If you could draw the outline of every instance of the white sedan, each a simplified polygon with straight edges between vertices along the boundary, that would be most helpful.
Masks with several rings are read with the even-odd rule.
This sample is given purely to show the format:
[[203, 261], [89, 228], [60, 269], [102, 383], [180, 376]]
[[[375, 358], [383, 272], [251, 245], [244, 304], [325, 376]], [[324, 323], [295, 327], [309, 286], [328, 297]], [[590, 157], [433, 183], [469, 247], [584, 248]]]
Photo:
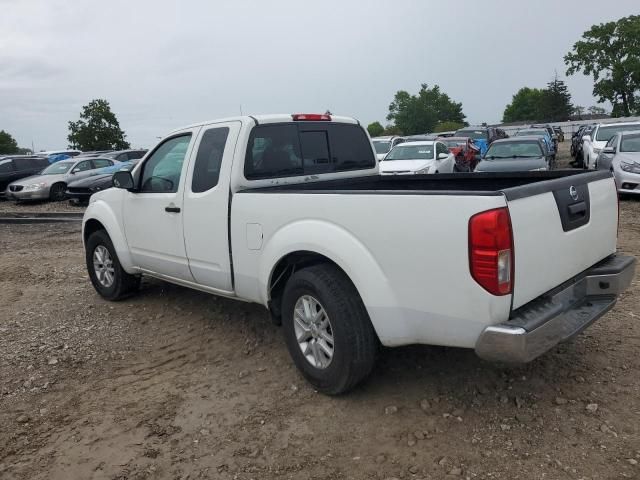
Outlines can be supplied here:
[[439, 141], [420, 141], [416, 142], [405, 142], [394, 147], [385, 157], [380, 163], [380, 174], [385, 175], [450, 173], [454, 172], [455, 158], [444, 143]]

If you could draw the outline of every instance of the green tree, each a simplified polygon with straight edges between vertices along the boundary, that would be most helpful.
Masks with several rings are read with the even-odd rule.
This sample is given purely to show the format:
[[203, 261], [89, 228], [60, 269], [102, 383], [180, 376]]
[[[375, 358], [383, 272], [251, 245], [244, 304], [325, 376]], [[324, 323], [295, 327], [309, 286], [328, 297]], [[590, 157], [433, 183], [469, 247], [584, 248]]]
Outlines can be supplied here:
[[387, 125], [382, 133], [382, 135], [388, 136], [395, 135], [403, 135], [403, 132], [395, 125], [390, 124], [388, 125]]
[[384, 127], [380, 124], [382, 123], [375, 121], [377, 122], [370, 123], [367, 127], [368, 132], [371, 137], [377, 137], [382, 135], [384, 131]]
[[581, 72], [585, 75], [592, 75], [594, 82], [593, 94], [598, 98], [599, 103], [609, 101], [613, 106], [612, 115], [617, 116], [629, 116], [633, 113], [640, 113], [640, 99], [638, 93], [640, 89], [640, 16], [634, 15], [611, 22], [592, 26], [590, 30], [583, 33], [582, 39], [574, 44], [572, 51], [565, 55], [564, 60], [568, 67], [567, 75], [571, 75]]
[[467, 125], [465, 121], [464, 123], [450, 121], [446, 121], [440, 123], [435, 127], [434, 132], [435, 133], [450, 131], [455, 131], [460, 129]]
[[432, 132], [437, 124], [450, 121], [460, 123], [464, 123], [466, 117], [462, 112], [462, 104], [455, 102], [445, 93], [440, 91], [440, 87], [436, 85], [429, 89], [427, 84], [422, 84], [420, 90], [417, 95], [412, 95], [405, 91], [398, 91], [389, 107], [389, 113], [386, 119], [394, 121], [396, 127], [404, 134], [409, 135]]
[[575, 106], [574, 107], [572, 113], [579, 116], [583, 115], [585, 111], [585, 108], [582, 106], [577, 105]]
[[18, 152], [18, 146], [16, 140], [7, 132], [3, 130], [0, 130], [0, 154], [13, 154]]
[[503, 123], [523, 121], [538, 121], [540, 118], [540, 108], [543, 101], [544, 90], [536, 88], [522, 87], [512, 98], [512, 102], [506, 106], [503, 116]]
[[550, 122], [567, 121], [573, 111], [573, 106], [571, 102], [571, 96], [565, 83], [559, 79], [556, 72], [554, 79], [547, 84], [547, 88], [543, 90], [543, 94], [541, 100], [539, 115], [536, 120]]
[[125, 140], [126, 136], [120, 127], [115, 114], [111, 111], [109, 103], [103, 99], [94, 99], [89, 104], [84, 106], [79, 120], [75, 122], [69, 121], [69, 133], [68, 138], [71, 148], [77, 148], [85, 151], [90, 150], [117, 150], [126, 149], [130, 147], [129, 143]]

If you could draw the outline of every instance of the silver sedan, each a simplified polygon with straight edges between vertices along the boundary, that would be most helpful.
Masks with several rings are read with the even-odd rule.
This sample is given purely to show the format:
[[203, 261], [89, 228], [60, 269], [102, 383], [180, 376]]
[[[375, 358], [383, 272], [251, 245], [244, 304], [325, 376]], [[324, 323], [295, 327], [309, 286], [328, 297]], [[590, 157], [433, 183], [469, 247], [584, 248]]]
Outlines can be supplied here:
[[37, 175], [24, 178], [9, 184], [6, 191], [6, 197], [17, 201], [32, 200], [48, 200], [57, 201], [65, 199], [67, 182], [84, 178], [94, 174], [96, 169], [114, 165], [117, 161], [111, 159], [78, 157], [74, 159], [60, 161], [50, 165]]
[[614, 175], [617, 188], [619, 193], [632, 194], [640, 194], [640, 131], [627, 131], [623, 132], [619, 132], [610, 139], [599, 155], [596, 161], [597, 169], [602, 170], [610, 170]]

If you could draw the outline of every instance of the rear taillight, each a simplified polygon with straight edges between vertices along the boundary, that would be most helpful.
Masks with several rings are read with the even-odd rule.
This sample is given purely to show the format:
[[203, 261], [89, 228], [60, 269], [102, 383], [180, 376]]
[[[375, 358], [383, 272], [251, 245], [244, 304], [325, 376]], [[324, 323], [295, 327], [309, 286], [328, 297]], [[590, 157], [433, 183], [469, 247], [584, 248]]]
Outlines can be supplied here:
[[331, 115], [327, 114], [293, 114], [291, 118], [295, 121], [331, 121]]
[[513, 279], [513, 241], [511, 224], [508, 209], [503, 207], [475, 214], [469, 221], [469, 254], [471, 275], [478, 284], [494, 295], [505, 295], [512, 293]]

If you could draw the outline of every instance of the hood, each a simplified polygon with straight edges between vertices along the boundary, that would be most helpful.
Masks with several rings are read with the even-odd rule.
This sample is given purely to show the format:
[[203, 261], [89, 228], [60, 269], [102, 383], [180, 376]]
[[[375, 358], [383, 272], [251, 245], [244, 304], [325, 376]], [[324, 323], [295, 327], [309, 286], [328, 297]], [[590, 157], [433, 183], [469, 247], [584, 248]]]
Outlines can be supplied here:
[[424, 169], [428, 166], [432, 167], [435, 163], [435, 159], [419, 159], [415, 160], [398, 160], [384, 161], [380, 163], [379, 168], [380, 172], [413, 172]]
[[386, 153], [376, 153], [376, 157], [378, 161], [382, 161], [384, 159], [388, 152]]
[[45, 183], [49, 185], [62, 178], [66, 175], [60, 174], [58, 175], [35, 175], [28, 177], [23, 178], [18, 180], [11, 183], [11, 185], [26, 185], [36, 183]]
[[616, 156], [615, 158], [616, 160], [628, 163], [636, 163], [640, 164], [640, 152], [619, 152]]
[[[113, 174], [101, 174], [99, 175], [93, 175], [89, 177], [71, 182], [67, 185], [70, 187], [77, 188], [90, 188], [95, 186], [99, 186], [105, 184], [111, 186]], [[107, 186], [102, 188], [108, 188]]]
[[523, 158], [484, 160], [480, 161], [476, 167], [475, 172], [495, 172], [518, 171], [525, 171], [534, 170], [542, 168], [547, 168], [547, 163], [543, 157], [539, 157], [528, 159]]

